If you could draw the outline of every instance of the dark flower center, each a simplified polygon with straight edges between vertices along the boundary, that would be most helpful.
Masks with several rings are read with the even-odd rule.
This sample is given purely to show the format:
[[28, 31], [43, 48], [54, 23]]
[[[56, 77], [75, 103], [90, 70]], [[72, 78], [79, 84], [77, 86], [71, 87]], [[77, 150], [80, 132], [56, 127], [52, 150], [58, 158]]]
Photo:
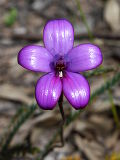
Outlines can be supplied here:
[[55, 66], [55, 70], [58, 71], [63, 71], [65, 68], [65, 64], [62, 57], [56, 62]]
[[55, 56], [54, 58], [54, 62], [53, 67], [54, 65], [54, 70], [57, 72], [55, 73], [59, 75], [59, 77], [63, 77], [63, 73], [66, 68], [66, 64], [65, 60], [63, 56]]

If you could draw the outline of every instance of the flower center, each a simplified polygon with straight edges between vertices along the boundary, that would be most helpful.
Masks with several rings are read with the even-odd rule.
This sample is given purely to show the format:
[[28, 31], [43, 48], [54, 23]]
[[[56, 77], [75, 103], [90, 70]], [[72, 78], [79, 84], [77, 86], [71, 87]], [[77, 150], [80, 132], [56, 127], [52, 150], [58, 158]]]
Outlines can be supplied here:
[[55, 67], [57, 71], [63, 71], [65, 69], [65, 65], [63, 60], [62, 57], [56, 62]]
[[66, 64], [64, 58], [65, 57], [59, 56], [61, 57], [56, 57], [54, 62], [54, 66], [55, 70], [57, 73], [58, 75], [59, 73], [59, 77], [63, 77], [63, 72], [66, 68]]

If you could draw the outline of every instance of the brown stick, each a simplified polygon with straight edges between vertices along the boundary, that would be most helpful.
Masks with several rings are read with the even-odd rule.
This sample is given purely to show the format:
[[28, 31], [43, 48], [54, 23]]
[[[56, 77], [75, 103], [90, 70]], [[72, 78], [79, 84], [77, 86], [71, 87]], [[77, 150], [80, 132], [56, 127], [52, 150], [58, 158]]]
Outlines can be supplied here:
[[[20, 34], [22, 35], [17, 34], [13, 34], [12, 37], [12, 39], [19, 40], [34, 41], [41, 41], [42, 39], [42, 35], [30, 34]], [[101, 39], [103, 39], [110, 40], [108, 39], [116, 40], [120, 40], [120, 35], [118, 34], [104, 33], [93, 33], [93, 37]], [[76, 36], [75, 34], [75, 39], [78, 40], [85, 39], [89, 39], [89, 38], [88, 34], [77, 34]]]

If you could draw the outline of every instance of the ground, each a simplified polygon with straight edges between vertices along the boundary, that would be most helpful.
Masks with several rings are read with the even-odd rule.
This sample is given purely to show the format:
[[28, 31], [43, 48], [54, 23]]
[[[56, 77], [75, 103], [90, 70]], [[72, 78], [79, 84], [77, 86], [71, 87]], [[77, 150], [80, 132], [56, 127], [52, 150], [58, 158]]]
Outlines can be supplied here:
[[[18, 1], [12, 0], [1, 0], [0, 3], [0, 153], [1, 160], [9, 159], [14, 160], [36, 160], [44, 157], [45, 160], [104, 160], [115, 160], [120, 159], [120, 130], [119, 126], [120, 114], [120, 84], [118, 83], [120, 80], [120, 28], [119, 21], [120, 5], [119, 0], [83, 0], [60, 0], [25, 0]], [[43, 45], [42, 37], [44, 25], [49, 19], [66, 18], [73, 24], [75, 31], [75, 41], [74, 45], [81, 43], [94, 43], [100, 47], [103, 55], [103, 65], [95, 72], [87, 72], [85, 75], [90, 83], [91, 89], [92, 102], [82, 111], [75, 111], [64, 97], [64, 104], [63, 102], [66, 121], [71, 118], [70, 114], [75, 115], [76, 118], [74, 118], [64, 125], [64, 137], [65, 145], [61, 148], [55, 148], [49, 151], [47, 151], [46, 145], [60, 127], [61, 117], [58, 106], [53, 111], [42, 111], [36, 104], [34, 94], [34, 88], [37, 81], [42, 74], [28, 71], [19, 66], [17, 62], [17, 56], [20, 49], [24, 46], [30, 44], [38, 44]], [[60, 139], [58, 135], [53, 141], [54, 145], [60, 143]], [[103, 87], [95, 96], [94, 94], [102, 85]], [[26, 113], [28, 117], [23, 118]], [[15, 126], [19, 127], [15, 130]], [[20, 121], [22, 119], [26, 122]]]

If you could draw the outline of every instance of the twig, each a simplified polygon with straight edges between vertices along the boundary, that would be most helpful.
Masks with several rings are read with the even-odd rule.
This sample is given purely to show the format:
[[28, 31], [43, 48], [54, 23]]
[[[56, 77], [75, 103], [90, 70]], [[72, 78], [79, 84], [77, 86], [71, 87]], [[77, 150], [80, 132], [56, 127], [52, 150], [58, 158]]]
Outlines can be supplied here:
[[[26, 34], [13, 34], [12, 37], [13, 40], [22, 40], [35, 42], [42, 41], [42, 35], [36, 34], [28, 34], [30, 35]], [[118, 35], [110, 33], [92, 33], [92, 32], [90, 33], [94, 36], [93, 37], [106, 40], [120, 40], [120, 36], [118, 33]], [[83, 33], [75, 35], [75, 40], [80, 40], [89, 39], [89, 35], [88, 34], [84, 34]], [[4, 36], [0, 35], [1, 38]]]

